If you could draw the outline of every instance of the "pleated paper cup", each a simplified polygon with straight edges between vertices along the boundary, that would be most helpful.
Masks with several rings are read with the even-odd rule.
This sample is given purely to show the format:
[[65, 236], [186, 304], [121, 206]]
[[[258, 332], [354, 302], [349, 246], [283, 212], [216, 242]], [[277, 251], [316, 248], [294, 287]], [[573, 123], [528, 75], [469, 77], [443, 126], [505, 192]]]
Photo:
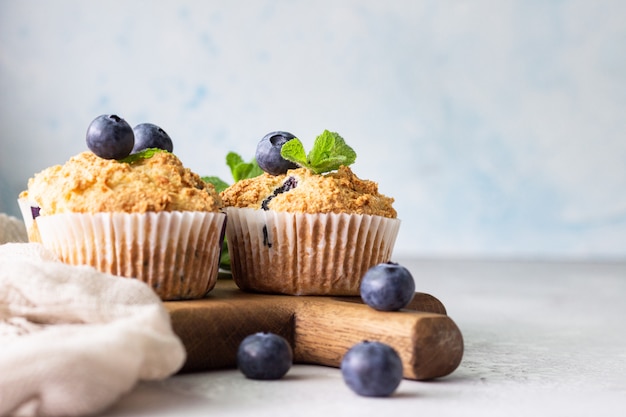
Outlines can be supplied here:
[[31, 201], [26, 198], [18, 198], [17, 202], [25, 224], [27, 232], [28, 237], [30, 242], [41, 242], [38, 229], [36, 224], [35, 224], [34, 220], [39, 214], [39, 208], [37, 204]]
[[247, 291], [296, 295], [359, 295], [359, 288], [362, 277], [371, 266], [390, 260], [401, 220], [377, 216], [341, 213], [317, 214], [292, 213], [228, 207], [226, 211], [228, 218], [226, 233], [233, 278], [238, 287]]
[[164, 300], [198, 299], [203, 297], [215, 286], [218, 274], [220, 253], [226, 216], [222, 213], [180, 212], [136, 213], [67, 213], [38, 217], [34, 220], [39, 230], [42, 244], [56, 254], [63, 262], [75, 265], [90, 265], [103, 272], [144, 281]]

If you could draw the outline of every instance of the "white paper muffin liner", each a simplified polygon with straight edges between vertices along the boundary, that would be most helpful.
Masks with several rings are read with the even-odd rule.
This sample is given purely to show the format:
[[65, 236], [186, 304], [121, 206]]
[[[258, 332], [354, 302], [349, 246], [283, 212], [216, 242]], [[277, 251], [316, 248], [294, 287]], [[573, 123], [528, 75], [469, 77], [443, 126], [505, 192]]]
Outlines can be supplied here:
[[243, 290], [294, 295], [358, 295], [361, 278], [371, 266], [390, 260], [401, 220], [379, 216], [352, 214], [303, 214], [228, 207], [226, 211], [228, 218], [226, 233], [234, 282]]
[[24, 221], [29, 239], [30, 242], [40, 242], [39, 234], [37, 228], [34, 223], [34, 210], [38, 213], [38, 206], [36, 203], [32, 202], [26, 198], [18, 198], [17, 202]]
[[32, 207], [36, 207], [36, 204], [32, 203], [26, 198], [20, 198], [17, 200], [20, 211], [23, 217], [24, 222], [27, 229], [29, 229], [32, 227], [33, 221]]
[[67, 213], [37, 217], [35, 222], [39, 230], [42, 244], [51, 250], [64, 262], [76, 265], [90, 265], [103, 272], [131, 278], [136, 278], [149, 284], [163, 300], [192, 299], [203, 298], [215, 285], [218, 274], [221, 245], [223, 238], [223, 228], [226, 217], [223, 213], [181, 211], [177, 212], [139, 213]]

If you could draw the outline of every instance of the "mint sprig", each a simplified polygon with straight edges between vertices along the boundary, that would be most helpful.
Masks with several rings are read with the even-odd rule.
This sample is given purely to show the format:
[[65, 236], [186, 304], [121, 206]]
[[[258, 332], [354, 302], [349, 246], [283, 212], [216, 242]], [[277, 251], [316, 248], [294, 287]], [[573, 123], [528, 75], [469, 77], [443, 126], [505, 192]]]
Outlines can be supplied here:
[[281, 155], [283, 158], [308, 169], [315, 174], [319, 174], [336, 170], [342, 165], [348, 166], [354, 163], [356, 159], [356, 153], [345, 141], [338, 133], [326, 130], [315, 139], [312, 149], [307, 155], [301, 140], [295, 138], [290, 140], [283, 145], [281, 151]]
[[242, 157], [238, 154], [234, 152], [229, 152], [226, 157], [226, 164], [230, 167], [233, 178], [235, 182], [240, 181], [238, 180], [249, 178], [253, 178], [262, 174], [263, 174], [263, 170], [259, 167], [255, 159], [249, 162], [245, 162]]
[[[229, 167], [233, 178], [235, 182], [243, 179], [256, 177], [263, 173], [262, 169], [257, 164], [255, 159], [249, 162], [245, 162], [241, 156], [234, 152], [229, 152], [226, 157], [226, 163]], [[216, 176], [204, 176], [201, 180], [213, 184], [218, 193], [229, 187], [229, 183]]]

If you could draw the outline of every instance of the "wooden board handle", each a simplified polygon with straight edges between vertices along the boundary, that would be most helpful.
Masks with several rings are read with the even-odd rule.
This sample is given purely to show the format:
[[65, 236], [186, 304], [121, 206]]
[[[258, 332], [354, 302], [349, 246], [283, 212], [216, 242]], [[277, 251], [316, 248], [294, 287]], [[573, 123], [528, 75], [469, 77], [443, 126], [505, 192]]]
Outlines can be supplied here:
[[457, 326], [445, 313], [445, 308], [437, 299], [427, 294], [417, 293], [408, 309], [397, 312], [379, 312], [361, 303], [358, 297], [327, 297], [254, 294], [240, 291], [231, 280], [219, 280], [216, 288], [203, 300], [166, 302], [166, 307], [170, 313], [173, 329], [178, 334], [186, 348], [188, 358], [181, 372], [202, 371], [236, 366], [236, 354], [239, 344], [247, 335], [261, 331], [272, 332], [285, 337], [291, 344], [294, 350], [294, 362], [338, 367], [345, 352], [353, 345], [363, 340], [376, 340], [384, 342], [395, 348], [402, 358], [405, 378], [425, 380], [444, 376], [454, 371], [460, 363], [463, 353], [463, 338]]
[[355, 304], [348, 308], [330, 308], [323, 302], [316, 300], [308, 300], [297, 309], [295, 323], [295, 346], [294, 355], [297, 362], [339, 366], [345, 352], [355, 344], [364, 340], [385, 342], [395, 348], [399, 353], [403, 363], [405, 377], [410, 379], [425, 380], [447, 375], [456, 369], [460, 362], [463, 354], [463, 339], [457, 326], [448, 316], [439, 314], [404, 310], [397, 312], [380, 312], [362, 304]]

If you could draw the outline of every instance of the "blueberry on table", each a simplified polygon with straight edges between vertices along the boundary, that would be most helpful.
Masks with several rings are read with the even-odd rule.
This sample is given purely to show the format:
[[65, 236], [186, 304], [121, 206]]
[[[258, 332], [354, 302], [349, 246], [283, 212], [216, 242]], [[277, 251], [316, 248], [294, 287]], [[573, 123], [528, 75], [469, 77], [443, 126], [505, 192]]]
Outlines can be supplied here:
[[381, 342], [371, 341], [364, 341], [355, 345], [347, 351], [341, 361], [340, 368], [344, 381], [357, 395], [372, 397], [386, 397], [391, 395], [398, 387], [403, 377], [403, 367], [401, 359], [397, 351], [390, 346]]
[[289, 169], [293, 169], [299, 167], [294, 162], [288, 161], [281, 156], [281, 150], [283, 145], [287, 142], [295, 138], [295, 136], [289, 132], [275, 131], [276, 132], [271, 132], [264, 136], [258, 144], [255, 155], [257, 163], [262, 170], [272, 175], [278, 175], [286, 173]]
[[270, 332], [259, 332], [248, 336], [240, 343], [237, 353], [237, 365], [241, 372], [249, 379], [264, 380], [274, 380], [282, 378], [288, 371], [292, 365], [293, 361], [293, 353], [291, 347], [285, 338]]
[[122, 118], [116, 115], [105, 114], [97, 117], [89, 125], [86, 136], [86, 142], [89, 149], [98, 156], [105, 159], [121, 159], [127, 157], [132, 150], [135, 142], [133, 130], [129, 124]]
[[414, 296], [415, 288], [415, 283], [411, 274], [408, 269], [396, 263], [388, 262], [379, 264], [368, 269], [362, 278], [360, 286], [360, 294], [363, 301], [372, 308], [382, 311], [392, 311], [399, 310], [407, 306]]
[[156, 125], [149, 123], [143, 123], [134, 127], [133, 130], [135, 138], [134, 146], [131, 153], [136, 153], [142, 150], [150, 148], [156, 148], [165, 150], [169, 152], [173, 152], [173, 143], [170, 137], [163, 129]]

